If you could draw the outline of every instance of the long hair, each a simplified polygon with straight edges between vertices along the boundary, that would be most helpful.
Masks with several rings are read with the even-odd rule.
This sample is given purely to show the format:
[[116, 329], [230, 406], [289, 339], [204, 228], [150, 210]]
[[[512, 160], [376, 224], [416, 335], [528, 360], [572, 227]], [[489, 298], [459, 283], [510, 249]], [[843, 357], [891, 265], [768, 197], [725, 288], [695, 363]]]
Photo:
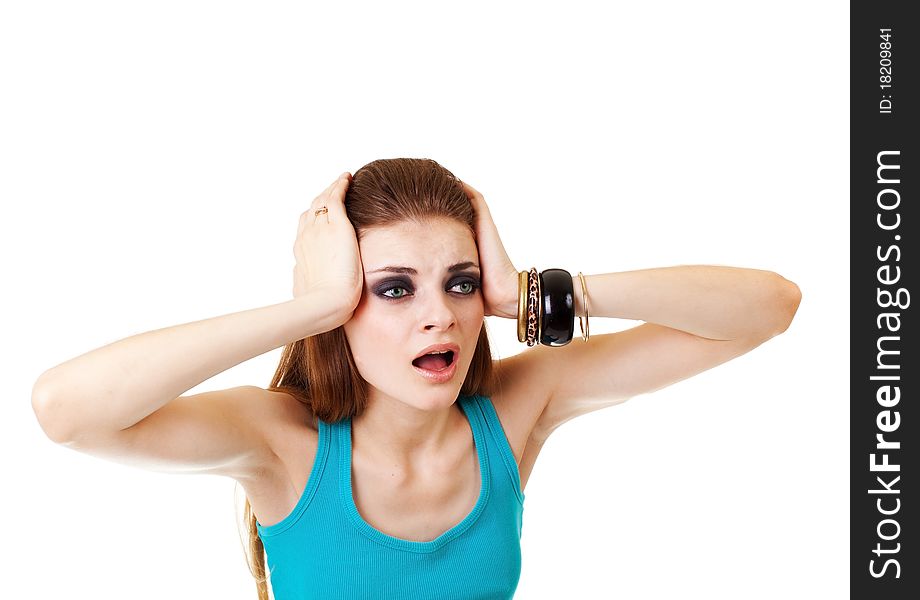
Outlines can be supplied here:
[[[466, 225], [475, 237], [474, 210], [459, 181], [453, 174], [431, 159], [397, 158], [376, 160], [358, 169], [353, 175], [344, 199], [346, 212], [359, 240], [368, 229], [406, 221], [422, 222], [431, 218], [449, 218]], [[287, 393], [306, 406], [315, 428], [318, 419], [331, 423], [361, 414], [367, 406], [367, 383], [359, 374], [342, 327], [290, 343], [284, 347], [281, 358], [268, 390]], [[460, 390], [461, 395], [490, 395], [493, 383], [492, 362], [487, 331], [483, 322], [469, 370]], [[249, 536], [247, 563], [256, 583], [259, 600], [269, 600], [264, 546], [258, 534], [257, 521], [247, 496], [243, 517]]]

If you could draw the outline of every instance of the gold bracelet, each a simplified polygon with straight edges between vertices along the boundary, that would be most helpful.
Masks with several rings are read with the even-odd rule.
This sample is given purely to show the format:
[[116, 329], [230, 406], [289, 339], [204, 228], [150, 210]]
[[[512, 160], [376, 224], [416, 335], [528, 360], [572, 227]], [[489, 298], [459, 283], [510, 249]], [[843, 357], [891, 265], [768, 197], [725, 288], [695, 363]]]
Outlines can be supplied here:
[[580, 316], [578, 317], [579, 321], [579, 325], [582, 335], [584, 341], [587, 342], [589, 338], [588, 304], [588, 298], [585, 281], [583, 274], [579, 271], [578, 276], [580, 280], [583, 292], [583, 301], [585, 312], [585, 319], [584, 326], [582, 326], [582, 321]]
[[528, 285], [528, 271], [521, 271], [519, 274], [519, 296], [518, 309], [517, 334], [519, 342], [525, 342], [527, 330], [527, 307]]

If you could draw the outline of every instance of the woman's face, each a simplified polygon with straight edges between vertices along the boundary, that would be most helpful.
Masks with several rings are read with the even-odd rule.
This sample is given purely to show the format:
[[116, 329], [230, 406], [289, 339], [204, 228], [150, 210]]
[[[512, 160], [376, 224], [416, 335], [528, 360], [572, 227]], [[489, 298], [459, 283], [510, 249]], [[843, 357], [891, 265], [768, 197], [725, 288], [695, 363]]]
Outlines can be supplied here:
[[[458, 221], [441, 218], [430, 220], [423, 225], [404, 222], [365, 231], [359, 244], [364, 273], [364, 291], [352, 317], [343, 327], [359, 372], [371, 387], [371, 396], [381, 393], [423, 410], [439, 409], [451, 404], [456, 398], [468, 371], [484, 319], [477, 248], [470, 230]], [[413, 360], [435, 344], [456, 344], [460, 354], [454, 352], [451, 366], [439, 375], [442, 380], [451, 370], [454, 374], [444, 381], [425, 375], [413, 366]], [[437, 368], [441, 365], [432, 361], [428, 366]]]

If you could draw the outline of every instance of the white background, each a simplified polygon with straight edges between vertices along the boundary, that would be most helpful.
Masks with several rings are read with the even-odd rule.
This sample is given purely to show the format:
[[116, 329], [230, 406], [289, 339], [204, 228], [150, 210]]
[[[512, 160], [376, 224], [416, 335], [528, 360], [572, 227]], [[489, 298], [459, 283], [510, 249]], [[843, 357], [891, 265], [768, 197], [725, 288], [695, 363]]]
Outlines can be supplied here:
[[[516, 598], [842, 598], [848, 589], [848, 273], [849, 19], [845, 3], [826, 1], [585, 3], [327, 3], [183, 2], [7, 2], [0, 10], [0, 171], [5, 399], [0, 403], [4, 468], [5, 590], [21, 585], [33, 598], [256, 598], [235, 522], [234, 495], [242, 513], [242, 493], [230, 479], [142, 471], [59, 447], [44, 437], [30, 406], [31, 385], [46, 368], [136, 333], [286, 301], [291, 295], [292, 245], [299, 215], [336, 176], [380, 157], [431, 157], [484, 193], [511, 259], [519, 269], [559, 267], [591, 274], [683, 264], [720, 264], [776, 271], [801, 286], [803, 300], [790, 330], [742, 357], [678, 384], [569, 422], [547, 441], [528, 486], [522, 542], [523, 568]], [[249, 384], [267, 387], [280, 356], [280, 347], [203, 382], [189, 393]], [[513, 321], [488, 318], [496, 356], [520, 352]], [[594, 335], [632, 327], [636, 321], [591, 318]]]

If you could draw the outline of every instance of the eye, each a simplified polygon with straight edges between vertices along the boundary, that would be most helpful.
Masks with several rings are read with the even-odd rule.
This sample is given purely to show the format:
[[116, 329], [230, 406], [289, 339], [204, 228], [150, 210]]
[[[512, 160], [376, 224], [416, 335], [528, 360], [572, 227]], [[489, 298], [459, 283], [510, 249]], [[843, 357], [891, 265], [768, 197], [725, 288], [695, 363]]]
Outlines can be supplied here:
[[463, 295], [470, 295], [474, 293], [479, 286], [479, 282], [471, 279], [456, 282], [452, 289], [461, 286], [465, 286], [460, 293]]
[[[403, 297], [408, 294], [408, 290], [404, 287], [400, 286], [393, 286], [383, 291], [380, 295], [381, 295], [387, 298], [398, 299]], [[388, 294], [388, 292], [393, 292], [395, 291], [400, 291], [403, 293], [397, 293], [393, 295]]]
[[[404, 282], [398, 281], [389, 281], [384, 283], [375, 290], [375, 294], [389, 300], [397, 300], [402, 299], [412, 294], [412, 289], [410, 285]], [[454, 293], [464, 297], [473, 295], [480, 285], [478, 280], [469, 278], [456, 281], [448, 290], [453, 290], [459, 288], [459, 290]]]

